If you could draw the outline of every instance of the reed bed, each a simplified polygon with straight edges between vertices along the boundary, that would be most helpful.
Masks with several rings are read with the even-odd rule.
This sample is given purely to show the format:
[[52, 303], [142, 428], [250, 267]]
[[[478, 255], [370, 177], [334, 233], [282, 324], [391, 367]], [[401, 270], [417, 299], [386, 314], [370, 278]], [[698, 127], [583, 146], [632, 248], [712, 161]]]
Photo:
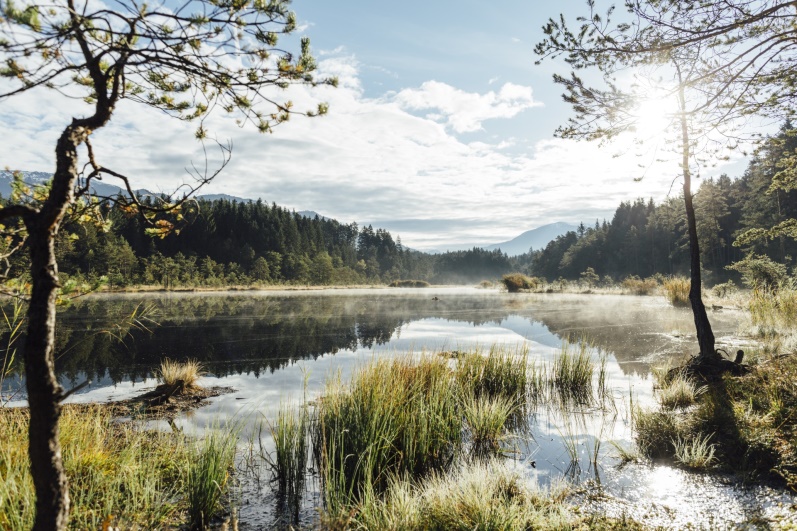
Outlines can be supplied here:
[[[71, 509], [69, 527], [75, 529], [131, 528], [157, 529], [188, 524], [212, 518], [218, 510], [218, 503], [209, 503], [200, 508], [200, 484], [211, 485], [216, 502], [220, 499], [228, 485], [225, 478], [232, 461], [235, 443], [221, 444], [224, 440], [213, 437], [198, 445], [181, 434], [143, 431], [132, 424], [115, 421], [107, 408], [98, 406], [89, 408], [65, 407], [59, 424], [65, 469], [70, 481]], [[30, 529], [34, 519], [35, 497], [27, 457], [27, 411], [18, 409], [2, 409], [0, 413], [0, 455], [0, 529], [15, 530]]]
[[682, 307], [690, 305], [689, 296], [691, 285], [691, 283], [689, 279], [682, 277], [673, 277], [665, 280], [662, 286], [665, 298], [674, 306]]

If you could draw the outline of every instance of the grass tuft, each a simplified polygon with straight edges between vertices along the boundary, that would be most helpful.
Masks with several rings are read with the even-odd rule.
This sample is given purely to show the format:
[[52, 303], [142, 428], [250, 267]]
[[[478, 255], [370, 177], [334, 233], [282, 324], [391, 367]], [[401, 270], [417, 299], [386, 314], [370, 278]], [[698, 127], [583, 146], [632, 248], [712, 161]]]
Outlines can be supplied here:
[[160, 367], [157, 372], [158, 380], [169, 388], [182, 380], [182, 389], [191, 389], [196, 388], [199, 378], [205, 374], [204, 370], [201, 363], [194, 359], [190, 359], [183, 362], [174, 361], [166, 357], [161, 363]]
[[712, 468], [716, 461], [715, 454], [715, 445], [708, 443], [713, 436], [711, 434], [703, 436], [698, 435], [693, 437], [682, 439], [680, 437], [673, 441], [674, 449], [674, 457], [677, 462], [688, 468], [698, 470], [706, 470]]
[[657, 397], [660, 405], [664, 408], [669, 410], [686, 408], [695, 404], [699, 395], [705, 391], [706, 387], [697, 388], [693, 382], [688, 377], [680, 372], [668, 380], [657, 392]]
[[470, 432], [472, 446], [471, 450], [474, 455], [484, 456], [497, 454], [500, 448], [500, 442], [506, 437], [505, 428], [514, 409], [513, 403], [509, 398], [481, 396], [482, 397], [470, 397], [464, 401], [463, 410], [466, 424]]
[[[568, 341], [564, 341], [560, 352], [553, 362], [549, 384], [560, 400], [565, 403], [590, 404], [593, 400], [593, 378], [594, 368], [587, 343], [582, 341], [574, 345]], [[575, 345], [577, 351], [572, 351]]]
[[213, 518], [222, 509], [221, 500], [228, 488], [229, 473], [234, 463], [238, 434], [237, 430], [225, 431], [213, 430], [205, 439], [195, 445], [188, 474], [188, 515], [190, 528], [199, 529], [205, 529]]
[[272, 426], [271, 431], [275, 446], [275, 458], [270, 463], [273, 474], [278, 486], [277, 496], [285, 502], [295, 521], [298, 521], [298, 516], [307, 468], [307, 436], [310, 423], [309, 414], [304, 406], [298, 413], [293, 407], [285, 406], [279, 410], [276, 425]]

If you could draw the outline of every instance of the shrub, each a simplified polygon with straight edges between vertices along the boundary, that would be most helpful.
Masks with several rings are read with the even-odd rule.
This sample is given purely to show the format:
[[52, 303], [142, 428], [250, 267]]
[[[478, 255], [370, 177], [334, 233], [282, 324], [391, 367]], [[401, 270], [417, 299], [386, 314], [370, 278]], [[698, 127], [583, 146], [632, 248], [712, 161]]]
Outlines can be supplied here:
[[718, 284], [712, 287], [712, 294], [717, 297], [724, 298], [738, 291], [738, 287], [736, 285], [733, 280], [729, 280], [724, 283]]
[[530, 290], [535, 289], [540, 286], [541, 283], [539, 279], [527, 276], [520, 273], [512, 273], [502, 276], [502, 282], [507, 291], [512, 292], [518, 292], [522, 290]]

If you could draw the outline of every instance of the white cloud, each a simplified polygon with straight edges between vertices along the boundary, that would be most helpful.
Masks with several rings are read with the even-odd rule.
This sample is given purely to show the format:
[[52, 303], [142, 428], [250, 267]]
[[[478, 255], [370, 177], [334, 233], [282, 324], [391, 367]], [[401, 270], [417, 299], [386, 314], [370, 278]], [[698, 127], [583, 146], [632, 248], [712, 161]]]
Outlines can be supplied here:
[[418, 88], [403, 89], [395, 95], [394, 101], [403, 109], [414, 110], [433, 109], [439, 111], [431, 116], [443, 116], [445, 123], [458, 133], [473, 132], [481, 129], [483, 121], [496, 118], [510, 118], [527, 109], [541, 104], [533, 99], [531, 87], [505, 83], [498, 92], [492, 91], [485, 94], [465, 92], [445, 83], [434, 81], [426, 81]]
[[[299, 210], [311, 209], [344, 222], [370, 222], [399, 234], [405, 244], [418, 249], [438, 248], [452, 242], [476, 244], [500, 242], [536, 226], [555, 221], [585, 222], [610, 216], [620, 201], [641, 197], [664, 198], [678, 169], [677, 163], [654, 163], [641, 183], [632, 182], [640, 173], [637, 157], [612, 157], [623, 145], [608, 149], [592, 144], [556, 139], [545, 140], [525, 148], [522, 139], [498, 137], [490, 141], [464, 142], [451, 132], [475, 129], [486, 119], [509, 118], [536, 105], [529, 87], [506, 83], [499, 90], [485, 94], [469, 93], [435, 81], [378, 98], [364, 97], [359, 76], [360, 66], [354, 57], [330, 56], [319, 64], [322, 75], [338, 74], [341, 87], [293, 87], [284, 96], [294, 100], [295, 109], [310, 109], [319, 101], [329, 101], [330, 115], [312, 119], [297, 117], [275, 129], [274, 135], [260, 135], [250, 127], [239, 128], [225, 113], [214, 114], [205, 125], [221, 140], [231, 139], [234, 147], [230, 167], [203, 191], [262, 199]], [[166, 191], [190, 180], [184, 168], [205, 159], [201, 146], [192, 136], [196, 125], [171, 119], [154, 110], [126, 101], [120, 103], [110, 124], [95, 133], [94, 146], [101, 163], [133, 178], [134, 186]], [[55, 140], [74, 114], [86, 114], [88, 107], [45, 90], [37, 90], [0, 103], [0, 127], [12, 132], [0, 146], [0, 167], [52, 172]], [[432, 111], [433, 118], [413, 115], [407, 109]], [[219, 160], [211, 148], [211, 167]]]

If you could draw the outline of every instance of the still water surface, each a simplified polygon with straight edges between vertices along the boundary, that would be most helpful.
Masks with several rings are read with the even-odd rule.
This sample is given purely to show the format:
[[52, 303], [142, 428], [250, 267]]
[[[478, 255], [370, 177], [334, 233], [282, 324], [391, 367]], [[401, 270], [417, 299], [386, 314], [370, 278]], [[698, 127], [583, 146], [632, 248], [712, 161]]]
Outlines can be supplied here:
[[[200, 360], [208, 371], [201, 384], [233, 387], [237, 392], [214, 398], [210, 405], [179, 418], [177, 424], [186, 431], [199, 433], [231, 418], [244, 424], [244, 438], [257, 432], [267, 449], [270, 445], [268, 430], [258, 431], [263, 422], [274, 418], [280, 404], [314, 399], [321, 393], [327, 378], [339, 372], [345, 380], [353, 369], [373, 358], [501, 346], [511, 349], [527, 348], [536, 364], [550, 364], [566, 338], [583, 338], [608, 357], [607, 372], [616, 408], [581, 411], [538, 410], [532, 419], [530, 434], [512, 443], [513, 461], [533, 481], [543, 484], [564, 479], [610, 494], [600, 509], [612, 512], [626, 512], [650, 524], [678, 528], [689, 522], [723, 528], [756, 516], [775, 517], [792, 513], [793, 500], [788, 494], [765, 488], [745, 489], [722, 477], [693, 475], [664, 465], [631, 465], [619, 469], [613, 444], [631, 447], [630, 403], [654, 403], [649, 368], [695, 353], [691, 312], [671, 307], [662, 298], [602, 295], [553, 295], [511, 294], [488, 290], [462, 289], [392, 289], [219, 293], [97, 295], [78, 302], [59, 314], [57, 371], [65, 388], [91, 379], [93, 384], [72, 399], [83, 402], [124, 399], [154, 387], [154, 372], [163, 358]], [[242, 527], [256, 528], [273, 524], [275, 500], [267, 482], [244, 481], [240, 516]], [[731, 349], [738, 343], [734, 336], [743, 317], [740, 311], [722, 310], [710, 314], [719, 345]], [[18, 378], [7, 379], [2, 393], [18, 404], [25, 403]], [[118, 327], [127, 315], [145, 310], [151, 318], [143, 327]], [[303, 517], [306, 523], [313, 522], [316, 491], [311, 485]], [[578, 455], [575, 461], [566, 447], [575, 442]], [[697, 496], [709, 501], [695, 504]]]

